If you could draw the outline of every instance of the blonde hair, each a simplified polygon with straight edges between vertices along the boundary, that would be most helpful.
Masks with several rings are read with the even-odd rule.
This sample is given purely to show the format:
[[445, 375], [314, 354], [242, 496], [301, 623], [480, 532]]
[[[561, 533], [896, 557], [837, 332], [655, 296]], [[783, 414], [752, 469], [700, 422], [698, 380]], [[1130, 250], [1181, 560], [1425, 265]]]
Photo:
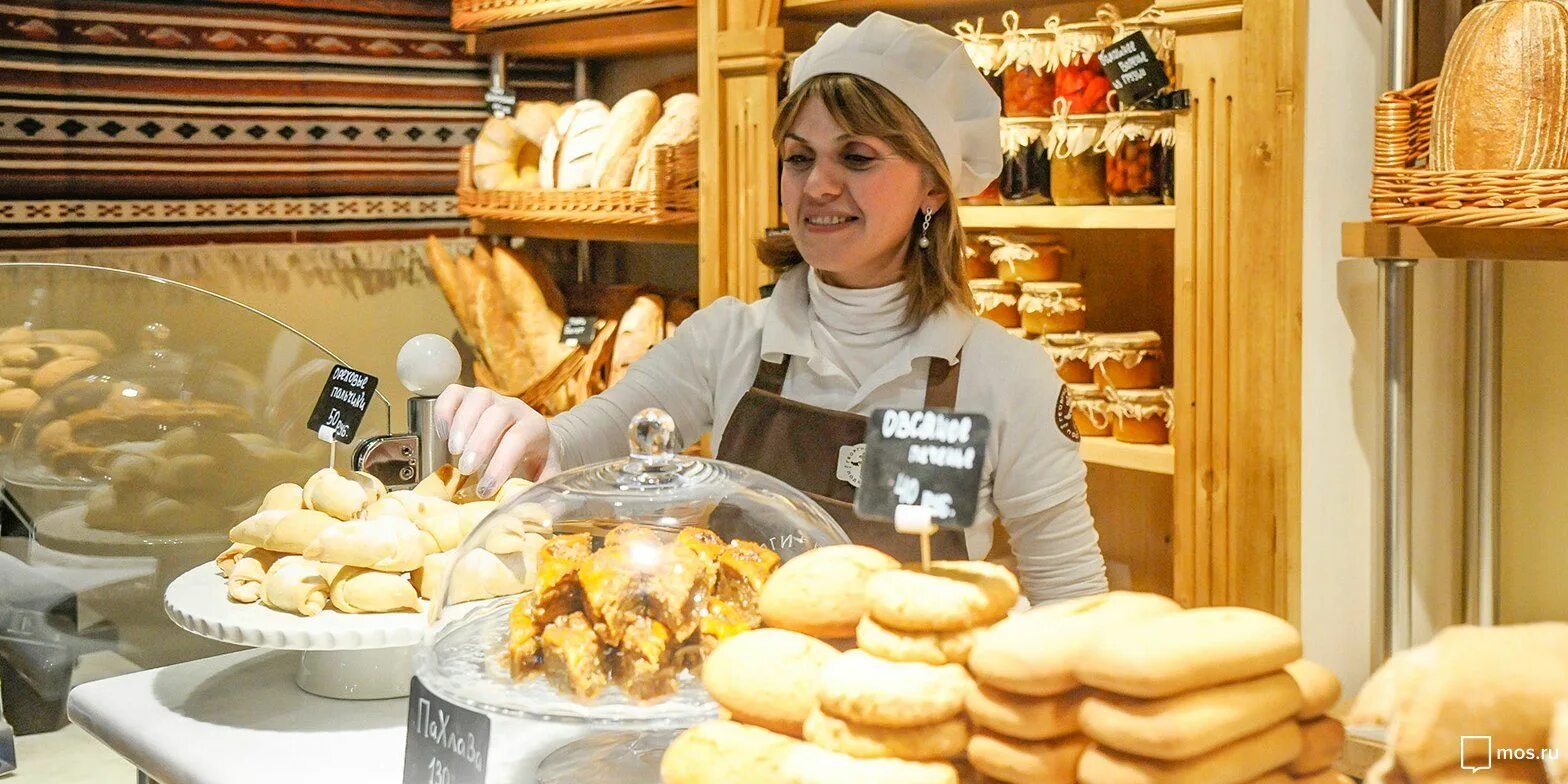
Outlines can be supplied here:
[[[802, 108], [811, 98], [819, 99], [837, 124], [850, 134], [874, 137], [885, 141], [901, 156], [922, 166], [931, 182], [947, 196], [944, 205], [932, 215], [928, 248], [920, 248], [918, 242], [925, 212], [920, 212], [910, 229], [909, 256], [904, 266], [904, 283], [908, 298], [906, 321], [913, 322], [932, 315], [951, 302], [972, 309], [972, 297], [964, 275], [965, 240], [956, 209], [957, 201], [945, 159], [928, 129], [904, 103], [884, 87], [858, 75], [834, 73], [812, 77], [783, 100], [772, 133], [775, 144], [780, 147]], [[759, 238], [755, 246], [763, 263], [780, 272], [805, 261], [787, 232]]]

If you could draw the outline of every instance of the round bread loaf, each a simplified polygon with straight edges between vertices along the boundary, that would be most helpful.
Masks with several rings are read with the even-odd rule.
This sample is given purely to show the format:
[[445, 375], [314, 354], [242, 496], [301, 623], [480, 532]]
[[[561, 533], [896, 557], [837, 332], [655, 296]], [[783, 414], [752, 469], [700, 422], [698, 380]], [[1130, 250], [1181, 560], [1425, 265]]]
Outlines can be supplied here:
[[1003, 566], [982, 561], [935, 561], [924, 571], [914, 568], [882, 572], [873, 576], [867, 586], [869, 615], [878, 623], [889, 628], [912, 632], [952, 632], [992, 624], [1005, 617], [1019, 597], [1019, 585], [1016, 577]]
[[860, 650], [851, 650], [835, 658], [822, 668], [818, 689], [818, 698], [824, 712], [850, 721], [874, 726], [902, 728], [935, 724], [956, 717], [962, 710], [966, 696], [973, 687], [973, 681], [962, 666], [951, 664], [937, 666], [925, 664], [885, 661]]
[[857, 624], [866, 613], [866, 586], [872, 575], [900, 567], [895, 559], [877, 550], [857, 545], [836, 545], [808, 551], [782, 564], [766, 583], [758, 601], [764, 623], [770, 626], [792, 630], [820, 638], [837, 639], [855, 636]]
[[728, 721], [710, 721], [687, 730], [672, 742], [661, 761], [660, 772], [664, 784], [735, 784], [742, 781], [754, 784], [787, 784], [780, 770], [784, 759], [792, 749], [803, 744], [796, 740], [761, 728]]
[[782, 629], [759, 629], [740, 634], [721, 643], [704, 661], [701, 678], [710, 695], [737, 720], [796, 737], [802, 737], [805, 719], [817, 703], [817, 685], [823, 667], [841, 655], [833, 647], [806, 635]]
[[969, 728], [960, 716], [931, 725], [902, 728], [888, 728], [859, 724], [825, 714], [819, 709], [814, 709], [805, 722], [805, 739], [823, 748], [861, 758], [893, 758], [917, 761], [935, 761], [949, 759], [963, 753], [969, 740]]

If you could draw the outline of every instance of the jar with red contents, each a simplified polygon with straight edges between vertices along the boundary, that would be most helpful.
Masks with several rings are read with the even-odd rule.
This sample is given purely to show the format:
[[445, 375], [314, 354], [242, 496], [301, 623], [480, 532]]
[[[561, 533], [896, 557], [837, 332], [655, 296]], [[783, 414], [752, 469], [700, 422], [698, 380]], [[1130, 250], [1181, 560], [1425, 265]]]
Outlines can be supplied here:
[[1113, 41], [1113, 25], [1101, 21], [1061, 25], [1057, 30], [1054, 39], [1055, 61], [1055, 97], [1066, 100], [1069, 112], [1075, 114], [1093, 114], [1107, 112], [1111, 85], [1096, 55]]
[[1044, 117], [1050, 114], [1056, 97], [1054, 69], [1056, 58], [1054, 50], [1054, 17], [1047, 21], [1047, 27], [1022, 29], [1017, 26], [1019, 18], [1016, 12], [1010, 11], [1003, 17], [1006, 28], [1003, 37], [999, 67], [1003, 81], [1003, 115], [1009, 117]]
[[1105, 190], [1109, 203], [1116, 205], [1135, 205], [1156, 204], [1162, 201], [1164, 189], [1161, 176], [1171, 155], [1170, 142], [1174, 139], [1173, 116], [1166, 112], [1126, 112], [1109, 115], [1101, 142], [1105, 152]]

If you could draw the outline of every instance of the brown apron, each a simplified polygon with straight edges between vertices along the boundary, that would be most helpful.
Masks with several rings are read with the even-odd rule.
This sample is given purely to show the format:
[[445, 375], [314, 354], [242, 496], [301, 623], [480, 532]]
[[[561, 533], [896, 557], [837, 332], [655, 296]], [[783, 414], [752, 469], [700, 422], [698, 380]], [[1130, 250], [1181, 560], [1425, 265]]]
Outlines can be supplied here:
[[[855, 486], [837, 476], [841, 450], [864, 443], [868, 420], [867, 416], [822, 408], [784, 398], [781, 393], [790, 358], [787, 354], [780, 363], [761, 361], [753, 385], [738, 402], [723, 433], [718, 458], [764, 472], [800, 490], [822, 506], [834, 518], [855, 543], [876, 548], [906, 563], [920, 560], [919, 538], [897, 533], [892, 523], [862, 520], [854, 513]], [[924, 408], [954, 408], [959, 378], [958, 367], [938, 358], [930, 359]], [[967, 560], [964, 532], [945, 528], [931, 537], [932, 558], [946, 560]]]

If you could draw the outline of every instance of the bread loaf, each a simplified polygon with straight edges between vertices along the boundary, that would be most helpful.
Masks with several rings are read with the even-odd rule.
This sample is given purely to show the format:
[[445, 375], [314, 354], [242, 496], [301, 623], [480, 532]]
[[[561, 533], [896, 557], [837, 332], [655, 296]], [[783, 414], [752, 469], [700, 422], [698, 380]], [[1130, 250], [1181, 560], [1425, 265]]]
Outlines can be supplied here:
[[967, 751], [970, 763], [983, 774], [1006, 784], [1073, 784], [1080, 759], [1089, 743], [1083, 736], [1074, 736], [1048, 741], [1034, 742], [1022, 741], [982, 731], [976, 733], [970, 738]]
[[1079, 717], [1085, 734], [1104, 746], [1139, 757], [1175, 761], [1191, 759], [1291, 718], [1303, 702], [1298, 688], [1289, 676], [1281, 672], [1257, 679], [1152, 701], [1097, 693], [1085, 700]]
[[1025, 740], [1043, 740], [1062, 737], [1079, 733], [1081, 707], [1091, 692], [1084, 688], [1053, 697], [1028, 697], [1012, 694], [981, 684], [967, 695], [965, 705], [971, 722], [976, 726], [1007, 737]]
[[1299, 632], [1285, 620], [1261, 611], [1232, 607], [1205, 607], [1159, 617], [1140, 624], [1129, 624], [1102, 635], [1084, 652], [1075, 673], [1087, 685], [1128, 696], [1154, 699], [1252, 678], [1277, 671], [1300, 657], [1302, 644]]
[[619, 100], [610, 112], [607, 133], [595, 160], [593, 176], [594, 187], [602, 189], [626, 188], [630, 185], [643, 141], [660, 117], [662, 109], [658, 97], [651, 90], [637, 90]]
[[697, 138], [700, 115], [700, 101], [694, 93], [680, 93], [665, 102], [662, 115], [647, 135], [639, 152], [631, 184], [634, 189], [651, 190], [657, 186], [657, 149], [661, 146], [674, 146], [692, 141]]
[[663, 298], [652, 294], [645, 294], [638, 297], [620, 320], [612, 352], [612, 366], [610, 370], [609, 384], [613, 385], [625, 376], [631, 365], [662, 339], [664, 321]]
[[1154, 761], [1123, 754], [1100, 746], [1091, 747], [1083, 756], [1078, 769], [1079, 784], [1245, 784], [1289, 763], [1299, 755], [1301, 747], [1301, 732], [1294, 721], [1286, 721], [1264, 731], [1190, 760], [1181, 762]]
[[475, 188], [480, 191], [498, 190], [518, 187], [519, 163], [524, 147], [532, 144], [518, 130], [510, 118], [491, 117], [483, 125], [473, 148], [473, 180]]
[[543, 149], [540, 162], [541, 186], [547, 188], [570, 189], [587, 188], [593, 185], [593, 168], [596, 155], [605, 140], [609, 111], [602, 102], [594, 100], [583, 100], [574, 104], [561, 115]]
[[1034, 696], [1052, 696], [1073, 690], [1080, 685], [1073, 672], [1085, 647], [1106, 631], [1181, 610], [1175, 602], [1159, 595], [1127, 592], [1114, 592], [1040, 607], [1002, 621], [979, 635], [969, 656], [968, 666], [980, 682], [1011, 693]]
[[1302, 707], [1296, 718], [1303, 721], [1317, 718], [1326, 714], [1338, 701], [1341, 691], [1340, 682], [1336, 675], [1326, 667], [1310, 660], [1301, 659], [1286, 666], [1286, 671], [1296, 683], [1303, 696]]

